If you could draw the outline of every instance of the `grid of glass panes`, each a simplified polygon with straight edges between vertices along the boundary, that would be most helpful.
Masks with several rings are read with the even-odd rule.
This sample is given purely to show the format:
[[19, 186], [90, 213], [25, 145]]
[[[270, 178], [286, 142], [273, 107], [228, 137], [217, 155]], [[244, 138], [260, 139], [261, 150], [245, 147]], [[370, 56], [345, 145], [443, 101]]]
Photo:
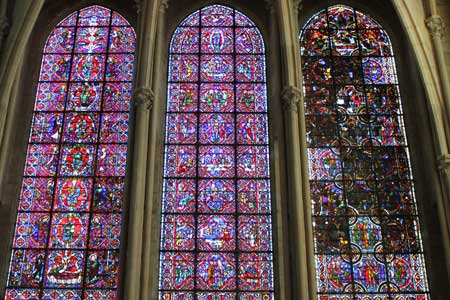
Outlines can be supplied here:
[[124, 18], [115, 12], [99, 6], [90, 6], [72, 14], [59, 23], [51, 33], [45, 46], [42, 62], [29, 141], [6, 291], [6, 299], [117, 299], [117, 291], [124, 183], [126, 165], [130, 99], [131, 95], [135, 42], [135, 31]]
[[337, 5], [322, 11], [312, 17], [302, 30], [300, 41], [303, 66], [308, 151], [314, 229], [318, 297], [323, 300], [366, 299], [423, 300], [428, 298], [428, 288], [425, 269], [406, 138], [404, 130], [400, 96], [393, 53], [389, 38], [380, 25], [368, 16], [347, 6]]
[[212, 5], [195, 12], [181, 22], [173, 35], [170, 48], [168, 96], [166, 123], [159, 286], [161, 299], [224, 299], [273, 299], [273, 278], [272, 245], [267, 106], [264, 47], [263, 39], [255, 24], [240, 12], [224, 6]]

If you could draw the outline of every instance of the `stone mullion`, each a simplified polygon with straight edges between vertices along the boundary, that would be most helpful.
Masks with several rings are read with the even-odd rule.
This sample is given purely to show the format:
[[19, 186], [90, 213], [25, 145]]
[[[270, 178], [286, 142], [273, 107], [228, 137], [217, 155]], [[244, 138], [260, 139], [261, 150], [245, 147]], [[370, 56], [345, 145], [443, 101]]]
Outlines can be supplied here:
[[142, 288], [141, 273], [142, 264], [144, 219], [144, 208], [147, 200], [146, 189], [147, 161], [148, 137], [149, 132], [150, 116], [154, 96], [152, 90], [154, 51], [154, 37], [156, 29], [157, 4], [158, 0], [142, 0], [137, 3], [139, 17], [137, 35], [137, 51], [135, 64], [136, 68], [134, 83], [134, 87], [133, 102], [135, 109], [134, 131], [132, 135], [133, 139], [132, 156], [132, 164], [130, 170], [129, 216], [127, 253], [125, 277], [124, 278], [125, 286], [124, 299], [133, 300], [142, 300], [140, 293]]
[[160, 0], [158, 6], [158, 12], [155, 36], [154, 72], [153, 89], [155, 92], [155, 100], [151, 116], [149, 133], [148, 137], [149, 143], [147, 154], [146, 192], [147, 198], [144, 211], [144, 225], [142, 274], [141, 299], [145, 300], [158, 299], [159, 281], [158, 275], [159, 269], [158, 263], [159, 261], [160, 227], [154, 224], [160, 224], [161, 196], [158, 187], [163, 184], [160, 182], [162, 169], [161, 163], [163, 160], [163, 153], [160, 141], [161, 132], [165, 132], [165, 123], [160, 121], [164, 109], [160, 106], [165, 104], [165, 85], [161, 82], [166, 82], [162, 70], [166, 69], [163, 51], [167, 51], [164, 45], [166, 21], [166, 12], [169, 4], [169, 0]]

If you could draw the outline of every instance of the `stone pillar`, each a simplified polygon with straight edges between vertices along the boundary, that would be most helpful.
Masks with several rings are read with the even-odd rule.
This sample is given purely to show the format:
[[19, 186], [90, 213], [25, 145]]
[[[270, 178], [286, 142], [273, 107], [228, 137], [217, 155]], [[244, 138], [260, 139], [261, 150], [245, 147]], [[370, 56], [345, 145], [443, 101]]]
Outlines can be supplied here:
[[432, 37], [433, 45], [440, 79], [442, 94], [445, 104], [447, 120], [450, 120], [450, 82], [446, 66], [447, 66], [446, 62], [444, 45], [442, 40], [444, 35], [444, 24], [441, 16], [437, 15], [432, 15], [425, 21], [428, 29]]
[[[444, 30], [444, 24], [442, 18], [436, 14], [436, 6], [433, 0], [428, 3], [431, 14], [429, 18], [424, 21], [432, 38], [433, 46], [439, 74], [442, 97], [444, 101], [444, 105], [443, 110], [445, 110], [444, 117], [444, 123], [450, 122], [450, 82], [446, 67], [445, 51], [443, 42]], [[450, 272], [450, 155], [448, 152], [450, 149], [446, 149], [446, 151], [438, 157], [438, 169], [440, 174], [444, 195], [443, 197], [439, 198], [438, 204], [439, 215], [443, 239], [443, 244], [448, 254], [446, 257], [447, 268]], [[450, 140], [449, 135], [446, 140]]]
[[158, 7], [158, 14], [156, 26], [156, 37], [155, 41], [153, 90], [155, 91], [155, 101], [151, 117], [149, 135], [148, 139], [149, 143], [147, 154], [147, 166], [146, 189], [147, 200], [145, 204], [144, 217], [144, 227], [142, 273], [141, 300], [150, 300], [158, 298], [158, 290], [159, 254], [160, 232], [161, 192], [160, 193], [162, 175], [161, 170], [161, 165], [163, 149], [161, 143], [161, 139], [162, 135], [165, 131], [165, 124], [162, 120], [161, 115], [164, 115], [164, 109], [166, 101], [165, 84], [166, 81], [165, 72], [160, 72], [167, 69], [163, 51], [167, 51], [167, 47], [163, 43], [167, 35], [166, 26], [166, 12], [169, 4], [169, 0], [160, 0]]
[[438, 159], [438, 168], [440, 175], [441, 182], [443, 189], [443, 197], [439, 197], [437, 202], [438, 212], [441, 227], [442, 235], [442, 243], [444, 246], [446, 255], [445, 260], [447, 268], [450, 272], [450, 154], [445, 155], [441, 155]]
[[135, 300], [139, 300], [141, 270], [142, 260], [142, 237], [144, 213], [145, 191], [146, 164], [148, 140], [149, 111], [152, 106], [154, 96], [152, 91], [147, 87], [139, 87], [135, 89], [133, 97], [133, 103], [136, 111], [135, 118], [134, 134], [133, 157], [131, 168], [131, 174], [129, 208], [128, 238], [126, 268], [125, 285], [125, 299]]
[[297, 18], [298, 9], [302, 1], [296, 0], [276, 0], [277, 17], [279, 24], [279, 32], [281, 45], [282, 71], [284, 88], [281, 94], [284, 112], [287, 171], [288, 207], [290, 213], [289, 230], [292, 265], [291, 273], [292, 299], [316, 299], [315, 266], [314, 259], [311, 212], [311, 203], [309, 193], [309, 180], [304, 111], [303, 105], [301, 63], [299, 43], [298, 39], [299, 29]]
[[129, 169], [131, 173], [130, 179], [129, 212], [127, 255], [124, 280], [125, 289], [124, 294], [124, 299], [131, 300], [141, 300], [142, 254], [143, 250], [144, 210], [147, 199], [146, 192], [147, 160], [147, 156], [150, 116], [150, 111], [153, 104], [154, 94], [151, 89], [153, 80], [154, 42], [156, 28], [157, 0], [144, 0], [140, 1], [135, 1], [139, 16], [138, 21], [137, 36], [137, 49], [135, 65], [136, 69], [134, 83], [134, 89], [133, 100], [135, 108], [134, 128], [132, 154], [132, 164]]
[[306, 218], [306, 206], [311, 204], [304, 202], [305, 187], [302, 178], [302, 165], [301, 152], [306, 150], [301, 148], [300, 137], [298, 108], [302, 98], [301, 90], [293, 86], [286, 86], [283, 90], [281, 96], [283, 103], [285, 126], [287, 173], [287, 178], [289, 203], [288, 206], [291, 218], [290, 227], [291, 253], [291, 260], [292, 268], [291, 272], [292, 290], [293, 298], [298, 299], [313, 299], [315, 293], [311, 289], [312, 283], [310, 279], [311, 275], [309, 266], [310, 262], [313, 258], [309, 257], [308, 248], [309, 244], [306, 226], [308, 226]]

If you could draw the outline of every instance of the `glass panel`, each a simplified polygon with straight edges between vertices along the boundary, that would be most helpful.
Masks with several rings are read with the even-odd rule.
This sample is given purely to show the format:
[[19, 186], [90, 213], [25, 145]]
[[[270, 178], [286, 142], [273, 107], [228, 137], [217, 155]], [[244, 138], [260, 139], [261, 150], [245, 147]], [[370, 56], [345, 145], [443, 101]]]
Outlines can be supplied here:
[[317, 291], [320, 300], [380, 299], [429, 299], [421, 239], [408, 151], [393, 52], [388, 35], [372, 18], [347, 6], [335, 5], [314, 15], [301, 32], [300, 41], [303, 69], [310, 184], [312, 203], [315, 257], [316, 261]]
[[136, 37], [133, 29], [123, 17], [109, 9], [98, 6], [90, 6], [73, 13], [58, 24], [49, 36], [44, 50], [21, 192], [5, 299], [84, 299], [117, 299], [117, 288], [119, 269], [119, 254], [123, 204], [131, 93], [135, 43]]
[[258, 29], [252, 21], [240, 12], [224, 6], [212, 5], [195, 12], [182, 21], [173, 34], [170, 49], [169, 76], [166, 123], [160, 254], [159, 300], [266, 300], [273, 299], [274, 282], [273, 277], [271, 204], [270, 195], [267, 102], [264, 47], [264, 42]]

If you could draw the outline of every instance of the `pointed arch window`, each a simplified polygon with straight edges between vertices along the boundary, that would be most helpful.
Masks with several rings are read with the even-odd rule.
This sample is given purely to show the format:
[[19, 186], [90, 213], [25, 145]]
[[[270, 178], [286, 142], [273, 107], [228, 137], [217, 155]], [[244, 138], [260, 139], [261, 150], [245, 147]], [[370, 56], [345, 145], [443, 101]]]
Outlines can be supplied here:
[[134, 29], [120, 14], [100, 6], [89, 6], [68, 16], [55, 27], [48, 38], [44, 49], [23, 179], [5, 299], [116, 299], [119, 267], [119, 257], [128, 134], [129, 114], [133, 72], [135, 37]]
[[271, 213], [265, 56], [264, 43], [261, 35], [255, 24], [239, 11], [224, 6], [214, 5], [196, 11], [181, 22], [173, 34], [170, 49], [165, 145], [159, 287], [161, 299], [273, 299], [273, 275]]
[[309, 169], [312, 200], [315, 247], [315, 257], [319, 298], [324, 300], [339, 299], [409, 299], [420, 300], [429, 298], [413, 181], [403, 119], [400, 95], [393, 51], [389, 37], [380, 25], [369, 16], [344, 5], [335, 5], [319, 12], [310, 19], [301, 31], [300, 42], [303, 67]]

